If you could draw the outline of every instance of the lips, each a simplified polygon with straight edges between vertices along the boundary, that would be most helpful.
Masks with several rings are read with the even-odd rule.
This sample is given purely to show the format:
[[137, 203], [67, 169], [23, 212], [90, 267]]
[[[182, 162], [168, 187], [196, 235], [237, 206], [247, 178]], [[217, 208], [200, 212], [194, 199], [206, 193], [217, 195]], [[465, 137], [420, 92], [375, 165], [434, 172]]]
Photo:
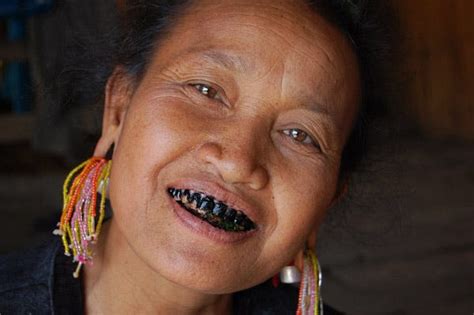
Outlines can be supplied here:
[[168, 187], [168, 194], [183, 208], [195, 216], [215, 227], [228, 232], [245, 232], [255, 229], [255, 224], [247, 215], [244, 210], [236, 209], [225, 202], [218, 199], [209, 193], [185, 188]]

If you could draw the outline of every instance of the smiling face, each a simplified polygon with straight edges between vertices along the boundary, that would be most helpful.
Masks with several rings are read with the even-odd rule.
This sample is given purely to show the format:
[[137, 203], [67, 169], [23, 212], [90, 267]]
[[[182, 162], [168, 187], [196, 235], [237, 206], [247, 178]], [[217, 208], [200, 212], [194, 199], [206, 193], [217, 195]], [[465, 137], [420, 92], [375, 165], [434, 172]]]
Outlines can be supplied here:
[[[294, 259], [309, 237], [315, 233], [326, 211], [336, 196], [340, 158], [358, 108], [360, 86], [356, 58], [349, 44], [337, 30], [299, 1], [203, 1], [194, 6], [180, 19], [160, 45], [143, 78], [130, 94], [119, 80], [110, 86], [102, 138], [113, 138], [115, 145], [110, 184], [110, 198], [115, 215], [110, 223], [143, 265], [173, 283], [209, 293], [225, 293], [237, 291], [261, 283]], [[248, 232], [224, 232], [197, 218], [178, 205], [169, 194], [170, 188], [195, 190], [214, 197], [241, 212], [253, 222], [255, 228]]]

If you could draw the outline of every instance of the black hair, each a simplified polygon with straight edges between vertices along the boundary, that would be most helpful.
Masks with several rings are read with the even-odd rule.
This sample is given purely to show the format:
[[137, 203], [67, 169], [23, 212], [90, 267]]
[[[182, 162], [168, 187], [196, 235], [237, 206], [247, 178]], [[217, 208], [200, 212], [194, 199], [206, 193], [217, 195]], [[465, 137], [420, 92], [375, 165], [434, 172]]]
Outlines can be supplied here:
[[[388, 71], [390, 59], [389, 50], [391, 46], [390, 30], [387, 23], [390, 11], [384, 0], [304, 0], [320, 15], [339, 29], [351, 42], [358, 59], [362, 84], [362, 99], [359, 113], [352, 131], [343, 151], [339, 178], [345, 178], [357, 169], [369, 149], [367, 138], [370, 123], [377, 113], [383, 112], [387, 93]], [[116, 66], [122, 66], [125, 70], [136, 82], [140, 81], [155, 50], [159, 48], [160, 40], [172, 29], [173, 24], [188, 7], [197, 0], [127, 0], [124, 11], [119, 14], [119, 25], [110, 31], [106, 39], [96, 41], [97, 45], [86, 45], [92, 53], [87, 60], [81, 60], [82, 68], [92, 65], [88, 78], [78, 83], [77, 79], [68, 86], [64, 86], [72, 95], [67, 102], [61, 101], [72, 106], [82, 106], [78, 102], [100, 104], [103, 100], [106, 82]], [[74, 91], [81, 91], [76, 99]]]

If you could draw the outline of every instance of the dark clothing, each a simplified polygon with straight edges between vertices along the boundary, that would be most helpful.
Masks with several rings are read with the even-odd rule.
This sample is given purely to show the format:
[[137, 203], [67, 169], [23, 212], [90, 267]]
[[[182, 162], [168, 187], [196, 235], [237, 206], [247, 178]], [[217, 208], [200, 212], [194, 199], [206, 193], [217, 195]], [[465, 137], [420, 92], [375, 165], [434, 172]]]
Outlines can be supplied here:
[[[81, 278], [76, 280], [72, 275], [75, 268], [71, 258], [64, 255], [59, 236], [37, 247], [22, 252], [0, 256], [0, 315], [21, 314], [83, 314], [83, 294]], [[233, 304], [234, 314], [257, 314], [261, 315], [280, 314], [295, 314], [297, 305], [298, 289], [288, 285], [281, 285], [275, 289], [268, 280], [267, 282], [250, 289], [235, 293], [233, 297], [234, 305]], [[324, 315], [336, 315], [340, 313], [325, 307]]]

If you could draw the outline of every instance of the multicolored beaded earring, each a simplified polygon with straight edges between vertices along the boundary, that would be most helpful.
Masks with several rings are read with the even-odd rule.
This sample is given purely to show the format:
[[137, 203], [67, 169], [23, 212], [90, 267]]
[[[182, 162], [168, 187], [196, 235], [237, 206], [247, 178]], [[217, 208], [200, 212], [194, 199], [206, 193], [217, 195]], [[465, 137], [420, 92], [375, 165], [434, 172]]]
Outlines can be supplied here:
[[[82, 163], [69, 173], [64, 183], [63, 190], [63, 199], [64, 203], [61, 218], [58, 224], [58, 229], [54, 230], [53, 234], [61, 236], [66, 256], [70, 256], [72, 250], [73, 262], [78, 262], [78, 266], [73, 274], [75, 278], [79, 277], [80, 270], [83, 265], [92, 263], [92, 252], [88, 245], [95, 243], [100, 233], [105, 213], [105, 202], [110, 171], [112, 162], [100, 157], [94, 157]], [[97, 212], [97, 193], [100, 193], [99, 210], [99, 217], [96, 223]]]
[[300, 286], [297, 311], [296, 315], [307, 315], [311, 314], [318, 315], [322, 315], [323, 311], [323, 306], [320, 291], [322, 277], [320, 267], [314, 251], [307, 249], [304, 256], [304, 266], [303, 275]]

